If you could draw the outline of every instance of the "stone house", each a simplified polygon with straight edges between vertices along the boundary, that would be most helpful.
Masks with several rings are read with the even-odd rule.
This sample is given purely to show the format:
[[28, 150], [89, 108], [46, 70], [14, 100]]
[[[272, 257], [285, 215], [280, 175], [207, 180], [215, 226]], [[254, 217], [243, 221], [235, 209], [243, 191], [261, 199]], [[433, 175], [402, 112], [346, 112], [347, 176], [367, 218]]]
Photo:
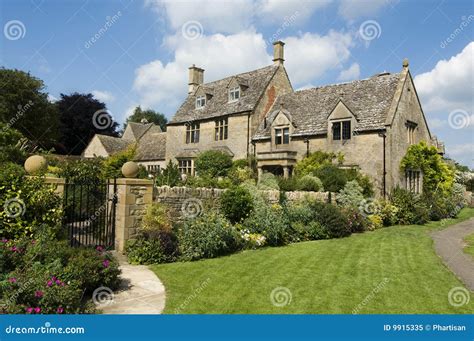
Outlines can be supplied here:
[[230, 154], [236, 160], [252, 155], [256, 156], [259, 175], [265, 170], [286, 177], [290, 175], [296, 162], [312, 152], [318, 150], [345, 154], [343, 167], [357, 168], [371, 177], [381, 196], [395, 186], [404, 186], [419, 193], [422, 189], [422, 173], [415, 169], [402, 174], [399, 165], [409, 146], [424, 141], [434, 144], [443, 152], [443, 147], [430, 132], [409, 69], [408, 61], [404, 59], [402, 70], [398, 73], [381, 73], [367, 79], [344, 83], [294, 91], [284, 65], [284, 42], [274, 42], [274, 64], [260, 69], [228, 77], [214, 82], [204, 83], [204, 70], [193, 65], [189, 70], [189, 89], [187, 97], [169, 123], [167, 129], [166, 160], [177, 162], [182, 173], [194, 174], [194, 160], [200, 152], [211, 149], [222, 150]]
[[166, 134], [159, 126], [152, 123], [143, 122], [139, 123], [129, 122], [121, 137], [114, 137], [100, 134], [96, 134], [89, 143], [82, 155], [85, 158], [103, 157], [105, 158], [124, 150], [132, 146], [136, 146], [136, 153], [135, 160], [139, 165], [143, 165], [151, 173], [157, 172], [165, 166]]

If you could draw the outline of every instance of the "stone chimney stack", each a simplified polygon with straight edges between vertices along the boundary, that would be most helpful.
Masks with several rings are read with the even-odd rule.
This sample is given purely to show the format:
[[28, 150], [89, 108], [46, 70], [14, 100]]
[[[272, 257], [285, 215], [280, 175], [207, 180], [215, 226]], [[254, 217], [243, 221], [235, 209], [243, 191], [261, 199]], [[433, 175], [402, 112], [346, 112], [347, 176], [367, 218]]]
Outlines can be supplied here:
[[189, 70], [188, 95], [196, 90], [198, 86], [203, 84], [204, 76], [204, 69], [199, 68], [197, 67], [193, 64], [190, 68], [189, 66]]
[[274, 49], [273, 58], [274, 65], [279, 66], [283, 66], [284, 60], [284, 47], [285, 43], [281, 41], [277, 41], [273, 43], [273, 44]]

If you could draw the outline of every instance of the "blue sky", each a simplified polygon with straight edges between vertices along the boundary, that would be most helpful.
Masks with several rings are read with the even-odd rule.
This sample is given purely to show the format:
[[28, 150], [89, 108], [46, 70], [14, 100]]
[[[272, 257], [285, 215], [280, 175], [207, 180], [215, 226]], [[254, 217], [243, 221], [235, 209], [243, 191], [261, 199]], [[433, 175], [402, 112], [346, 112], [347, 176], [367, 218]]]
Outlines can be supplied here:
[[410, 62], [410, 68], [432, 132], [446, 142], [448, 155], [474, 168], [474, 6], [472, 1], [409, 1], [387, 0], [350, 1], [346, 0], [300, 1], [262, 0], [206, 1], [113, 0], [98, 1], [72, 0], [3, 0], [0, 6], [0, 16], [3, 32], [0, 41], [0, 66], [28, 71], [44, 80], [52, 99], [58, 98], [60, 93], [91, 92], [106, 103], [114, 118], [120, 122], [139, 104], [162, 112], [170, 118], [187, 94], [187, 68], [193, 63], [205, 69], [205, 82], [271, 64], [272, 42], [275, 38], [285, 41], [285, 65], [295, 89], [366, 78], [383, 71], [400, 72], [405, 56]]

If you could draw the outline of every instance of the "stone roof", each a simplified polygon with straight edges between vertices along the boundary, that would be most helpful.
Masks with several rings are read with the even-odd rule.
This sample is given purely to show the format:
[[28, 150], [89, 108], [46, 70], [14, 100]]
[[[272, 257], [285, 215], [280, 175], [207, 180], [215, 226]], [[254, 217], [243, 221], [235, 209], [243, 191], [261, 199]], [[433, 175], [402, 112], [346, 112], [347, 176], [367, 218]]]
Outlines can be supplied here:
[[401, 76], [400, 74], [392, 74], [384, 73], [367, 79], [350, 82], [307, 89], [285, 94], [278, 97], [273, 106], [273, 110], [266, 116], [266, 124], [262, 121], [253, 139], [264, 139], [270, 137], [271, 124], [281, 109], [285, 111], [286, 116], [290, 117], [295, 128], [292, 136], [327, 134], [328, 117], [339, 102], [342, 101], [354, 115], [357, 121], [354, 131], [359, 132], [385, 128], [385, 121]]
[[114, 137], [100, 134], [96, 134], [97, 137], [109, 155], [119, 152], [125, 149], [131, 145], [134, 141], [128, 139], [124, 139], [119, 137]]
[[[232, 76], [219, 80], [201, 85], [197, 88], [195, 92], [188, 95], [188, 96], [169, 123], [170, 124], [184, 123], [196, 120], [212, 119], [221, 116], [254, 110], [255, 107], [270, 81], [279, 67], [272, 65], [260, 69]], [[242, 91], [240, 100], [228, 103], [228, 87], [234, 77], [239, 84], [244, 84]], [[206, 104], [203, 108], [196, 109], [195, 106], [196, 93], [202, 90], [209, 95]]]
[[[126, 124], [128, 125], [127, 126], [126, 130], [130, 130], [135, 140], [139, 140], [154, 124], [152, 123], [143, 123], [130, 122]], [[131, 136], [127, 136], [129, 134], [124, 133], [125, 138], [132, 138]], [[161, 133], [161, 128], [160, 131]]]
[[161, 128], [157, 125], [153, 125], [138, 141], [137, 153], [135, 159], [136, 161], [140, 161], [161, 160], [165, 159], [166, 147], [166, 132], [162, 132]]

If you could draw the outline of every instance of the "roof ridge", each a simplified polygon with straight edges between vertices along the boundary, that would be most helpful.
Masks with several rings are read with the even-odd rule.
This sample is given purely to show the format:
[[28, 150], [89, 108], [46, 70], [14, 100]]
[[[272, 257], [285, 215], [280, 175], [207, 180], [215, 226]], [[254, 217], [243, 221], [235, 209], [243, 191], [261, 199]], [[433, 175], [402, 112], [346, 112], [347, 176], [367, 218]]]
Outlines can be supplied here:
[[202, 86], [207, 86], [210, 84], [219, 82], [230, 79], [234, 77], [239, 77], [243, 75], [252, 73], [254, 72], [263, 70], [269, 68], [267, 69], [274, 68], [278, 68], [278, 66], [274, 65], [267, 65], [267, 66], [256, 69], [249, 71], [244, 72], [236, 74], [233, 74], [220, 79], [219, 79], [209, 82], [201, 84], [199, 85]]

